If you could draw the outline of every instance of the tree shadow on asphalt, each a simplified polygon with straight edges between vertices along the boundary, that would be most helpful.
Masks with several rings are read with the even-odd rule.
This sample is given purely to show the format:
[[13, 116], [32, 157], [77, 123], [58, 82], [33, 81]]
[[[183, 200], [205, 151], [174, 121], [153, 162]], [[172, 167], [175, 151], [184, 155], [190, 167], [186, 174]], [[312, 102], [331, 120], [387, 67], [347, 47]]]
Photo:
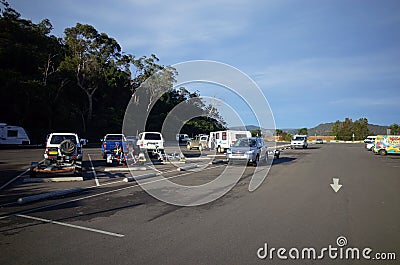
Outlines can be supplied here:
[[[133, 208], [145, 204], [143, 203], [134, 203], [134, 204], [118, 207], [111, 208], [109, 209], [91, 212], [84, 214], [79, 214], [63, 218], [55, 219], [51, 219], [52, 221], [61, 222], [68, 220], [75, 221], [86, 221], [91, 219], [90, 216], [96, 215], [102, 215], [102, 217], [107, 216], [107, 217], [112, 215], [123, 209]], [[41, 225], [46, 223], [33, 221], [37, 223], [31, 223], [26, 224], [27, 220], [19, 217], [20, 221], [9, 221], [14, 225], [18, 226], [10, 228], [5, 227], [5, 229], [0, 229], [0, 233], [4, 233], [7, 235], [11, 235], [19, 233], [21, 229]], [[68, 208], [74, 208], [80, 206], [80, 204], [75, 202], [70, 202], [61, 206], [57, 206], [46, 208], [46, 210], [57, 207], [57, 210]], [[33, 213], [43, 212], [40, 210], [36, 211]], [[105, 213], [109, 213], [108, 215], [104, 215]], [[19, 226], [18, 224], [23, 224]], [[13, 233], [12, 231], [17, 231]], [[32, 222], [32, 220], [28, 221]], [[96, 216], [94, 217], [100, 217]]]

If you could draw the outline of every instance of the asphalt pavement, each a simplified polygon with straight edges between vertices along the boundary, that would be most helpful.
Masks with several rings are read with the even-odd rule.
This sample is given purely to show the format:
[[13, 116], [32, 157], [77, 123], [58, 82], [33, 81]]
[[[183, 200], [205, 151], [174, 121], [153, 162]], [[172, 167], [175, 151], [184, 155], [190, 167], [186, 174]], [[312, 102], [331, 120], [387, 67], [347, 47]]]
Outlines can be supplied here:
[[[85, 160], [84, 181], [64, 183], [23, 183], [24, 174], [0, 192], [0, 246], [2, 250], [0, 264], [399, 264], [400, 252], [400, 173], [400, 156], [377, 156], [365, 150], [361, 144], [325, 144], [311, 146], [307, 149], [283, 150], [280, 160], [275, 160], [266, 178], [260, 187], [253, 192], [247, 191], [255, 168], [247, 167], [238, 183], [223, 197], [201, 206], [183, 207], [168, 204], [151, 197], [135, 182], [123, 182], [128, 172], [107, 172], [98, 150], [94, 149], [85, 150]], [[176, 183], [184, 185], [200, 185], [211, 181], [228, 169], [225, 163], [205, 164], [203, 170], [178, 172], [173, 164], [159, 165], [149, 168], [145, 172], [158, 172]], [[28, 160], [42, 156], [40, 151], [28, 153], [18, 150], [10, 154], [23, 158], [13, 170], [10, 161], [0, 163], [1, 179], [7, 174], [7, 181], [21, 174], [29, 165]], [[22, 205], [15, 204], [16, 199], [25, 194], [35, 194], [72, 187], [84, 187], [82, 192]], [[366, 257], [346, 258], [348, 247], [352, 253], [358, 247], [361, 251], [367, 248]], [[196, 150], [188, 156], [193, 158], [190, 163], [201, 163], [210, 160], [203, 159]], [[335, 193], [330, 184], [334, 184], [334, 179], [338, 179], [339, 190]], [[311, 247], [316, 250], [315, 260], [309, 252]], [[377, 255], [387, 257], [385, 261], [377, 260]], [[6, 154], [0, 150], [0, 158]], [[336, 253], [336, 258], [328, 256]], [[305, 249], [305, 257], [301, 257]]]

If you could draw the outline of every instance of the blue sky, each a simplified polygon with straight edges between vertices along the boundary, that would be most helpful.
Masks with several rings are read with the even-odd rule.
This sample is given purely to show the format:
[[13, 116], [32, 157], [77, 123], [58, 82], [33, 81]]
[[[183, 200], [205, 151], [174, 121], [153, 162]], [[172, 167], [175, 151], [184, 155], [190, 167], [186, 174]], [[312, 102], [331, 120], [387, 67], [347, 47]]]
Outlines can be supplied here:
[[[274, 0], [246, 1], [242, 0], [164, 1], [159, 0], [141, 1], [125, 0], [115, 1], [37, 0], [33, 1], [19, 0], [9, 0], [10, 4], [25, 18], [38, 22], [45, 18], [49, 18], [54, 27], [53, 34], [62, 37], [64, 28], [74, 26], [77, 22], [91, 24], [100, 32], [104, 32], [118, 41], [125, 52], [138, 56], [156, 54], [160, 59], [160, 64], [169, 65], [191, 60], [210, 60], [223, 62], [239, 69], [251, 77], [262, 90], [270, 105], [278, 128], [314, 127], [320, 123], [342, 120], [346, 117], [354, 119], [365, 117], [373, 124], [386, 125], [400, 122], [400, 1], [370, 1], [326, 0], [288, 1]], [[217, 90], [216, 97], [221, 98], [226, 96]], [[250, 117], [245, 123], [253, 123]]]

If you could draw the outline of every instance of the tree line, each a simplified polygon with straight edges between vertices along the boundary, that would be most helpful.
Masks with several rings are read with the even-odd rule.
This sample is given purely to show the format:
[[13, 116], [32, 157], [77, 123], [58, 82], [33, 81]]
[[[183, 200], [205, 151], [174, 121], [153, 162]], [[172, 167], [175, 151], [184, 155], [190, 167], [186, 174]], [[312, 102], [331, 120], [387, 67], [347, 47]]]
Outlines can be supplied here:
[[[170, 88], [152, 108], [147, 126], [160, 131], [164, 118], [174, 106], [186, 100], [199, 97], [198, 93], [192, 93], [184, 88], [172, 89], [176, 73], [172, 67], [161, 65], [156, 55], [144, 56], [139, 57], [123, 52], [118, 42], [107, 34], [99, 32], [91, 25], [77, 23], [74, 27], [64, 29], [63, 39], [50, 34], [53, 26], [47, 18], [36, 24], [24, 18], [5, 1], [1, 0], [0, 19], [0, 98], [2, 102], [2, 110], [0, 114], [0, 122], [22, 126], [27, 129], [33, 143], [42, 143], [47, 133], [55, 131], [73, 131], [89, 139], [95, 140], [101, 138], [105, 133], [120, 132], [126, 107], [135, 91], [151, 76], [161, 70], [168, 71], [170, 78], [165, 81]], [[225, 128], [225, 123], [217, 111], [210, 106], [203, 103], [196, 105], [204, 113], [204, 117], [196, 118], [188, 122], [182, 129], [182, 133], [205, 132]]]
[[[349, 118], [346, 118], [342, 121], [337, 120], [333, 125], [331, 130], [330, 135], [335, 137], [336, 140], [355, 141], [363, 140], [369, 135], [375, 134], [369, 130], [368, 125], [368, 118], [361, 118], [355, 121]], [[275, 129], [275, 135], [279, 136], [279, 140], [284, 141], [290, 141], [293, 135], [280, 129]], [[395, 123], [387, 127], [389, 128], [390, 134], [395, 135], [400, 135], [400, 125]], [[307, 128], [302, 128], [297, 131], [297, 134], [305, 135], [309, 134]]]

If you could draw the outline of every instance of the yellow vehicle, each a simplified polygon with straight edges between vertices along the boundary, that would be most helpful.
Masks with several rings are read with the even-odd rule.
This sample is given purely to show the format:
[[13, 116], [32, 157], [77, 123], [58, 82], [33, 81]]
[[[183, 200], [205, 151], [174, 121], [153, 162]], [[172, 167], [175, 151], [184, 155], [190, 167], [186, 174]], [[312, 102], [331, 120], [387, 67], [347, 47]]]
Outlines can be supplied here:
[[376, 154], [384, 155], [391, 154], [400, 154], [400, 136], [396, 135], [378, 135], [375, 140], [374, 144], [373, 151]]

